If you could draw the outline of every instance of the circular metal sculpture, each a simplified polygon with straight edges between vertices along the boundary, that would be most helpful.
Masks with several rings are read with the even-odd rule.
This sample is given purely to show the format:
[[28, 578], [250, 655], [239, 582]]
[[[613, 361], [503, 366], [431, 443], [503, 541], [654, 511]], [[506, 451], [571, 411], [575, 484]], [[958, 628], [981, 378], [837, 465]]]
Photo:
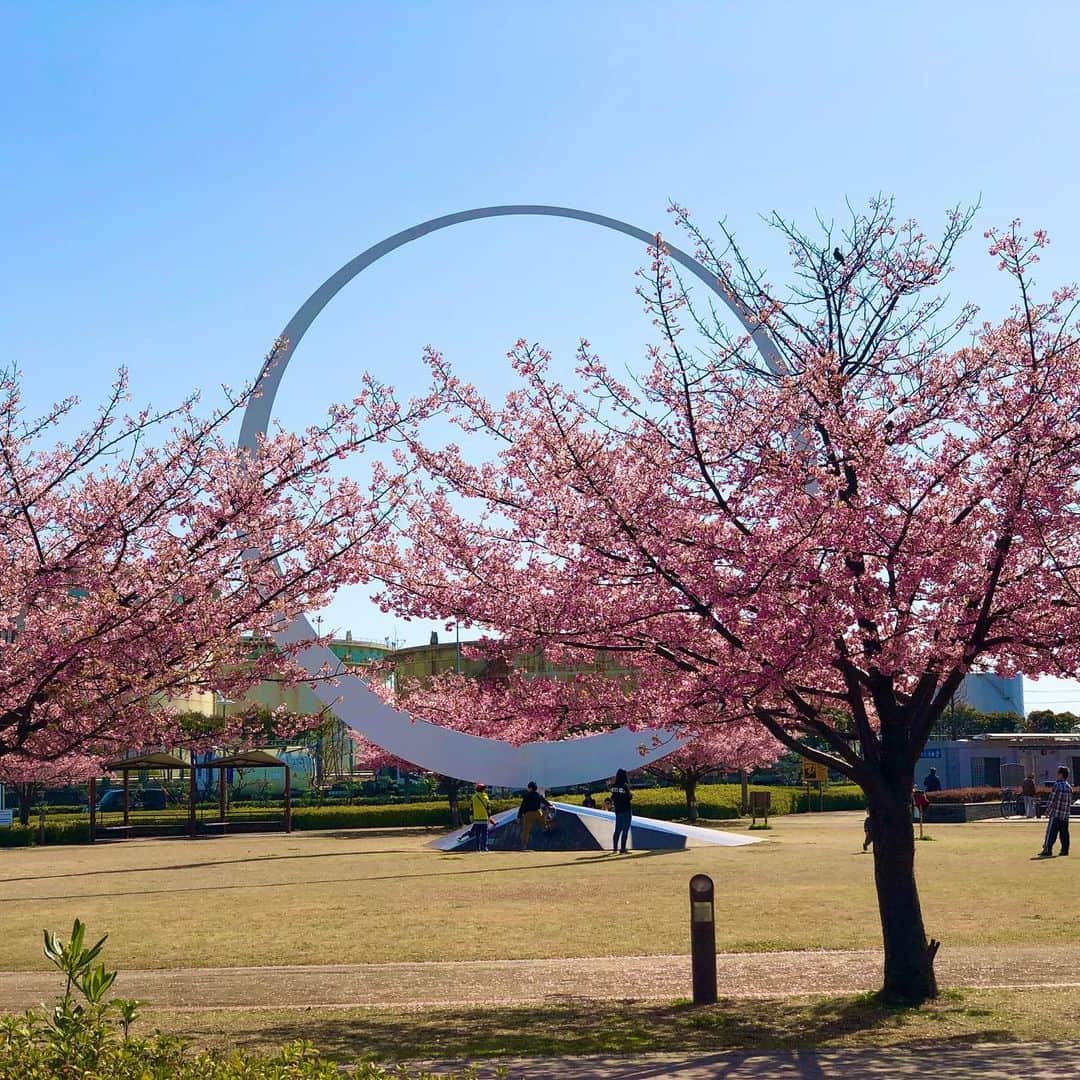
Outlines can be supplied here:
[[[320, 684], [314, 695], [350, 727], [390, 753], [435, 773], [520, 789], [533, 779], [543, 788], [584, 783], [613, 775], [617, 768], [645, 764], [665, 756], [683, 742], [671, 733], [649, 729], [633, 732], [627, 728], [574, 740], [532, 743], [516, 747], [504, 741], [467, 735], [414, 719], [388, 706], [357, 676], [343, 673], [336, 688]], [[298, 344], [319, 313], [348, 282], [379, 259], [413, 240], [462, 222], [505, 216], [548, 216], [582, 221], [620, 232], [651, 245], [656, 235], [610, 217], [570, 208], [538, 205], [509, 205], [474, 209], [436, 218], [395, 234], [366, 250], [334, 273], [307, 299], [280, 334], [286, 345], [261, 371], [243, 418], [239, 446], [254, 452], [259, 435], [265, 435], [282, 376]], [[750, 313], [719, 287], [718, 278], [682, 250], [668, 246], [669, 256], [699, 278], [722, 299], [751, 336], [766, 365], [778, 374], [783, 368], [778, 351], [765, 329], [753, 323]], [[304, 649], [297, 659], [311, 674], [340, 668], [338, 658], [327, 648], [318, 644]], [[308, 620], [300, 615], [277, 639], [284, 645], [316, 637]]]

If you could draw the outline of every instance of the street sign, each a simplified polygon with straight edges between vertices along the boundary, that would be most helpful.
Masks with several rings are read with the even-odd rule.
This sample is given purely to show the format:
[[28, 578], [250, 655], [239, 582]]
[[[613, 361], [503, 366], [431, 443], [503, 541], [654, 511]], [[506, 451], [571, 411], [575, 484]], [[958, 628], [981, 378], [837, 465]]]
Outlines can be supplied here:
[[821, 764], [804, 759], [802, 765], [802, 775], [804, 783], [816, 783], [825, 784], [828, 780], [828, 770], [826, 766]]
[[0, 827], [11, 827], [13, 824], [13, 810], [0, 810]]

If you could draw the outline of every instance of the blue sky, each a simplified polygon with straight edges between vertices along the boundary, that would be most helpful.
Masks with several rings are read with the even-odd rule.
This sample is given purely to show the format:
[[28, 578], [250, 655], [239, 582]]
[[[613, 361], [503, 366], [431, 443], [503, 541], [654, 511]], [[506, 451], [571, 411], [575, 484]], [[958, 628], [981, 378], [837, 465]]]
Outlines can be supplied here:
[[[783, 250], [758, 217], [772, 208], [803, 221], [816, 209], [829, 217], [881, 190], [895, 193], [900, 210], [932, 228], [955, 201], [983, 201], [975, 233], [961, 252], [952, 291], [996, 316], [1011, 300], [984, 253], [981, 229], [1017, 217], [1050, 230], [1052, 240], [1038, 277], [1047, 286], [1075, 278], [1080, 222], [1075, 210], [1078, 9], [1070, 3], [647, 4], [623, 3], [174, 3], [0, 3], [6, 61], [1, 71], [0, 176], [6, 258], [0, 261], [5, 361], [22, 367], [33, 404], [70, 391], [93, 403], [119, 365], [130, 367], [135, 400], [169, 403], [193, 388], [245, 383], [298, 304], [338, 266], [383, 236], [441, 213], [491, 203], [545, 202], [597, 210], [650, 229], [666, 227], [666, 202], [678, 198], [705, 224], [724, 216], [774, 282], [784, 280]], [[634, 366], [651, 334], [632, 289], [643, 251], [627, 239], [567, 221], [502, 220], [465, 225], [398, 252], [358, 279], [322, 316], [298, 351], [276, 415], [291, 426], [315, 419], [367, 369], [407, 390], [419, 388], [421, 348], [435, 343], [470, 377], [497, 392], [506, 385], [504, 351], [518, 336], [543, 341], [564, 357], [586, 335], [608, 358]], [[343, 595], [325, 617], [359, 637], [425, 640], [429, 629], [380, 616], [360, 595]], [[1043, 684], [1027, 688], [1028, 706], [1080, 706], [1080, 690]]]

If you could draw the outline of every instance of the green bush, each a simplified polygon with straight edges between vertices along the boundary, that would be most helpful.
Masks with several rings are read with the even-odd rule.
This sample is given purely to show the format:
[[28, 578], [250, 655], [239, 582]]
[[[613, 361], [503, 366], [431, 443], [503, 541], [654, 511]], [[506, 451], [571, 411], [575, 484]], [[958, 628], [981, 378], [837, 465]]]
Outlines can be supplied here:
[[[687, 819], [686, 797], [680, 787], [658, 788], [635, 789], [633, 805], [636, 813], [663, 820]], [[702, 784], [697, 787], [698, 817], [704, 820], [723, 820], [739, 817], [741, 810], [741, 784]], [[749, 786], [751, 791], [767, 790], [772, 794], [770, 816], [806, 811], [806, 788], [756, 785]], [[865, 808], [865, 799], [860, 789], [853, 785], [834, 785], [825, 789], [820, 799], [822, 809], [826, 811]], [[817, 811], [819, 807], [819, 794], [815, 790], [810, 797], [810, 809]], [[580, 803], [580, 797], [572, 797], [564, 801]], [[602, 804], [602, 793], [593, 797]]]
[[[350, 828], [435, 827], [450, 829], [451, 817], [448, 803], [444, 800], [437, 802], [411, 803], [372, 806], [334, 805], [297, 808], [292, 814], [293, 827], [298, 830]], [[492, 814], [517, 806], [517, 800], [492, 800]], [[462, 800], [463, 814], [468, 818], [468, 801]]]
[[[996, 802], [1002, 799], [1002, 788], [998, 787], [980, 786], [982, 787], [951, 788], [937, 792], [927, 792], [927, 797], [931, 803], [942, 803], [946, 804]], [[1050, 786], [1040, 782], [1037, 789], [1039, 797], [1044, 797], [1050, 793]], [[1080, 798], [1080, 788], [1073, 788], [1073, 798]]]
[[[61, 844], [69, 845], [90, 843], [88, 814], [80, 819], [73, 819], [71, 815], [61, 815], [59, 820], [47, 817], [44, 837], [46, 845]], [[29, 826], [23, 826], [17, 823], [8, 828], [0, 828], [0, 847], [20, 847], [37, 845], [39, 836], [39, 828], [37, 823], [33, 821]]]
[[[291, 1043], [272, 1056], [256, 1055], [237, 1050], [227, 1053], [196, 1053], [180, 1040], [157, 1035], [147, 1040], [130, 1036], [143, 1002], [107, 997], [118, 973], [97, 962], [108, 935], [89, 947], [85, 946], [85, 926], [76, 918], [70, 939], [65, 942], [52, 932], [44, 930], [45, 956], [66, 978], [64, 996], [50, 1009], [31, 1010], [23, 1015], [0, 1018], [0, 1077], [15, 1080], [49, 1080], [67, 1076], [93, 1080], [243, 1080], [339, 1080], [342, 1074], [335, 1064], [324, 1060], [309, 1043]], [[434, 1080], [433, 1074], [400, 1068], [390, 1070], [369, 1062], [358, 1062], [351, 1074], [357, 1080]], [[474, 1069], [457, 1075], [459, 1080], [476, 1080]]]
[[[451, 829], [451, 814], [446, 800], [370, 805], [339, 804], [293, 806], [292, 825], [296, 831], [316, 830], [417, 827]], [[663, 820], [686, 820], [687, 812], [684, 792], [678, 787], [635, 788], [634, 809], [638, 814]], [[697, 790], [699, 818], [703, 820], [726, 820], [741, 816], [741, 786], [737, 784], [701, 784]], [[45, 844], [80, 844], [89, 842], [89, 815], [49, 814], [45, 836]], [[865, 808], [863, 793], [853, 785], [831, 785], [821, 794], [812, 792], [809, 809], [830, 811]], [[770, 790], [772, 797], [771, 816], [807, 811], [805, 788], [800, 787], [752, 785], [750, 790]], [[175, 825], [180, 832], [187, 820], [187, 808], [183, 807], [159, 811], [131, 811], [132, 825]], [[280, 819], [283, 809], [279, 802], [258, 805], [230, 806], [231, 819]], [[36, 822], [27, 827], [17, 826], [0, 830], [0, 847], [29, 846], [37, 843], [38, 829]], [[518, 799], [493, 799], [492, 814], [516, 807]], [[464, 793], [461, 799], [463, 822], [469, 820], [469, 798]], [[581, 803], [582, 795], [552, 796], [559, 801]], [[111, 812], [104, 819], [111, 824], [119, 823], [119, 814]], [[594, 797], [599, 805], [605, 796], [599, 791]], [[973, 801], [969, 799], [945, 799], [941, 801]], [[942, 796], [957, 794], [943, 791]], [[994, 788], [994, 798], [1001, 794]]]

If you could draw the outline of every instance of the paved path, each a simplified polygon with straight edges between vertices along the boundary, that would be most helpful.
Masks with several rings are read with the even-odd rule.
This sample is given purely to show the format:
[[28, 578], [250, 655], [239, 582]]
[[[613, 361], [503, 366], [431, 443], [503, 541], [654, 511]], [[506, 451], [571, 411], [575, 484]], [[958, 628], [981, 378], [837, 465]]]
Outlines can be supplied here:
[[[690, 996], [690, 965], [688, 956], [657, 956], [355, 965], [126, 970], [118, 978], [117, 991], [159, 1007], [183, 1009], [381, 1006], [459, 1006], [462, 1002], [499, 1004], [594, 1000], [671, 1000]], [[880, 986], [881, 954], [875, 950], [720, 954], [717, 961], [720, 995], [745, 999], [866, 991]], [[936, 968], [942, 985], [975, 987], [1080, 986], [1080, 944], [1045, 947], [957, 947], [941, 950]], [[60, 975], [49, 972], [0, 972], [0, 1010], [18, 1010], [50, 1000], [63, 988]]]
[[[1080, 1077], [1080, 1043], [952, 1046], [935, 1045], [931, 1050], [897, 1050], [891, 1049], [777, 1052], [725, 1052], [686, 1057], [650, 1055], [633, 1058], [601, 1057], [506, 1061], [508, 1080], [650, 1080], [670, 1077], [679, 1080], [842, 1080], [924, 1080], [973, 1080], [1069, 1080]], [[486, 1080], [496, 1075], [496, 1065], [482, 1063], [477, 1074]]]

